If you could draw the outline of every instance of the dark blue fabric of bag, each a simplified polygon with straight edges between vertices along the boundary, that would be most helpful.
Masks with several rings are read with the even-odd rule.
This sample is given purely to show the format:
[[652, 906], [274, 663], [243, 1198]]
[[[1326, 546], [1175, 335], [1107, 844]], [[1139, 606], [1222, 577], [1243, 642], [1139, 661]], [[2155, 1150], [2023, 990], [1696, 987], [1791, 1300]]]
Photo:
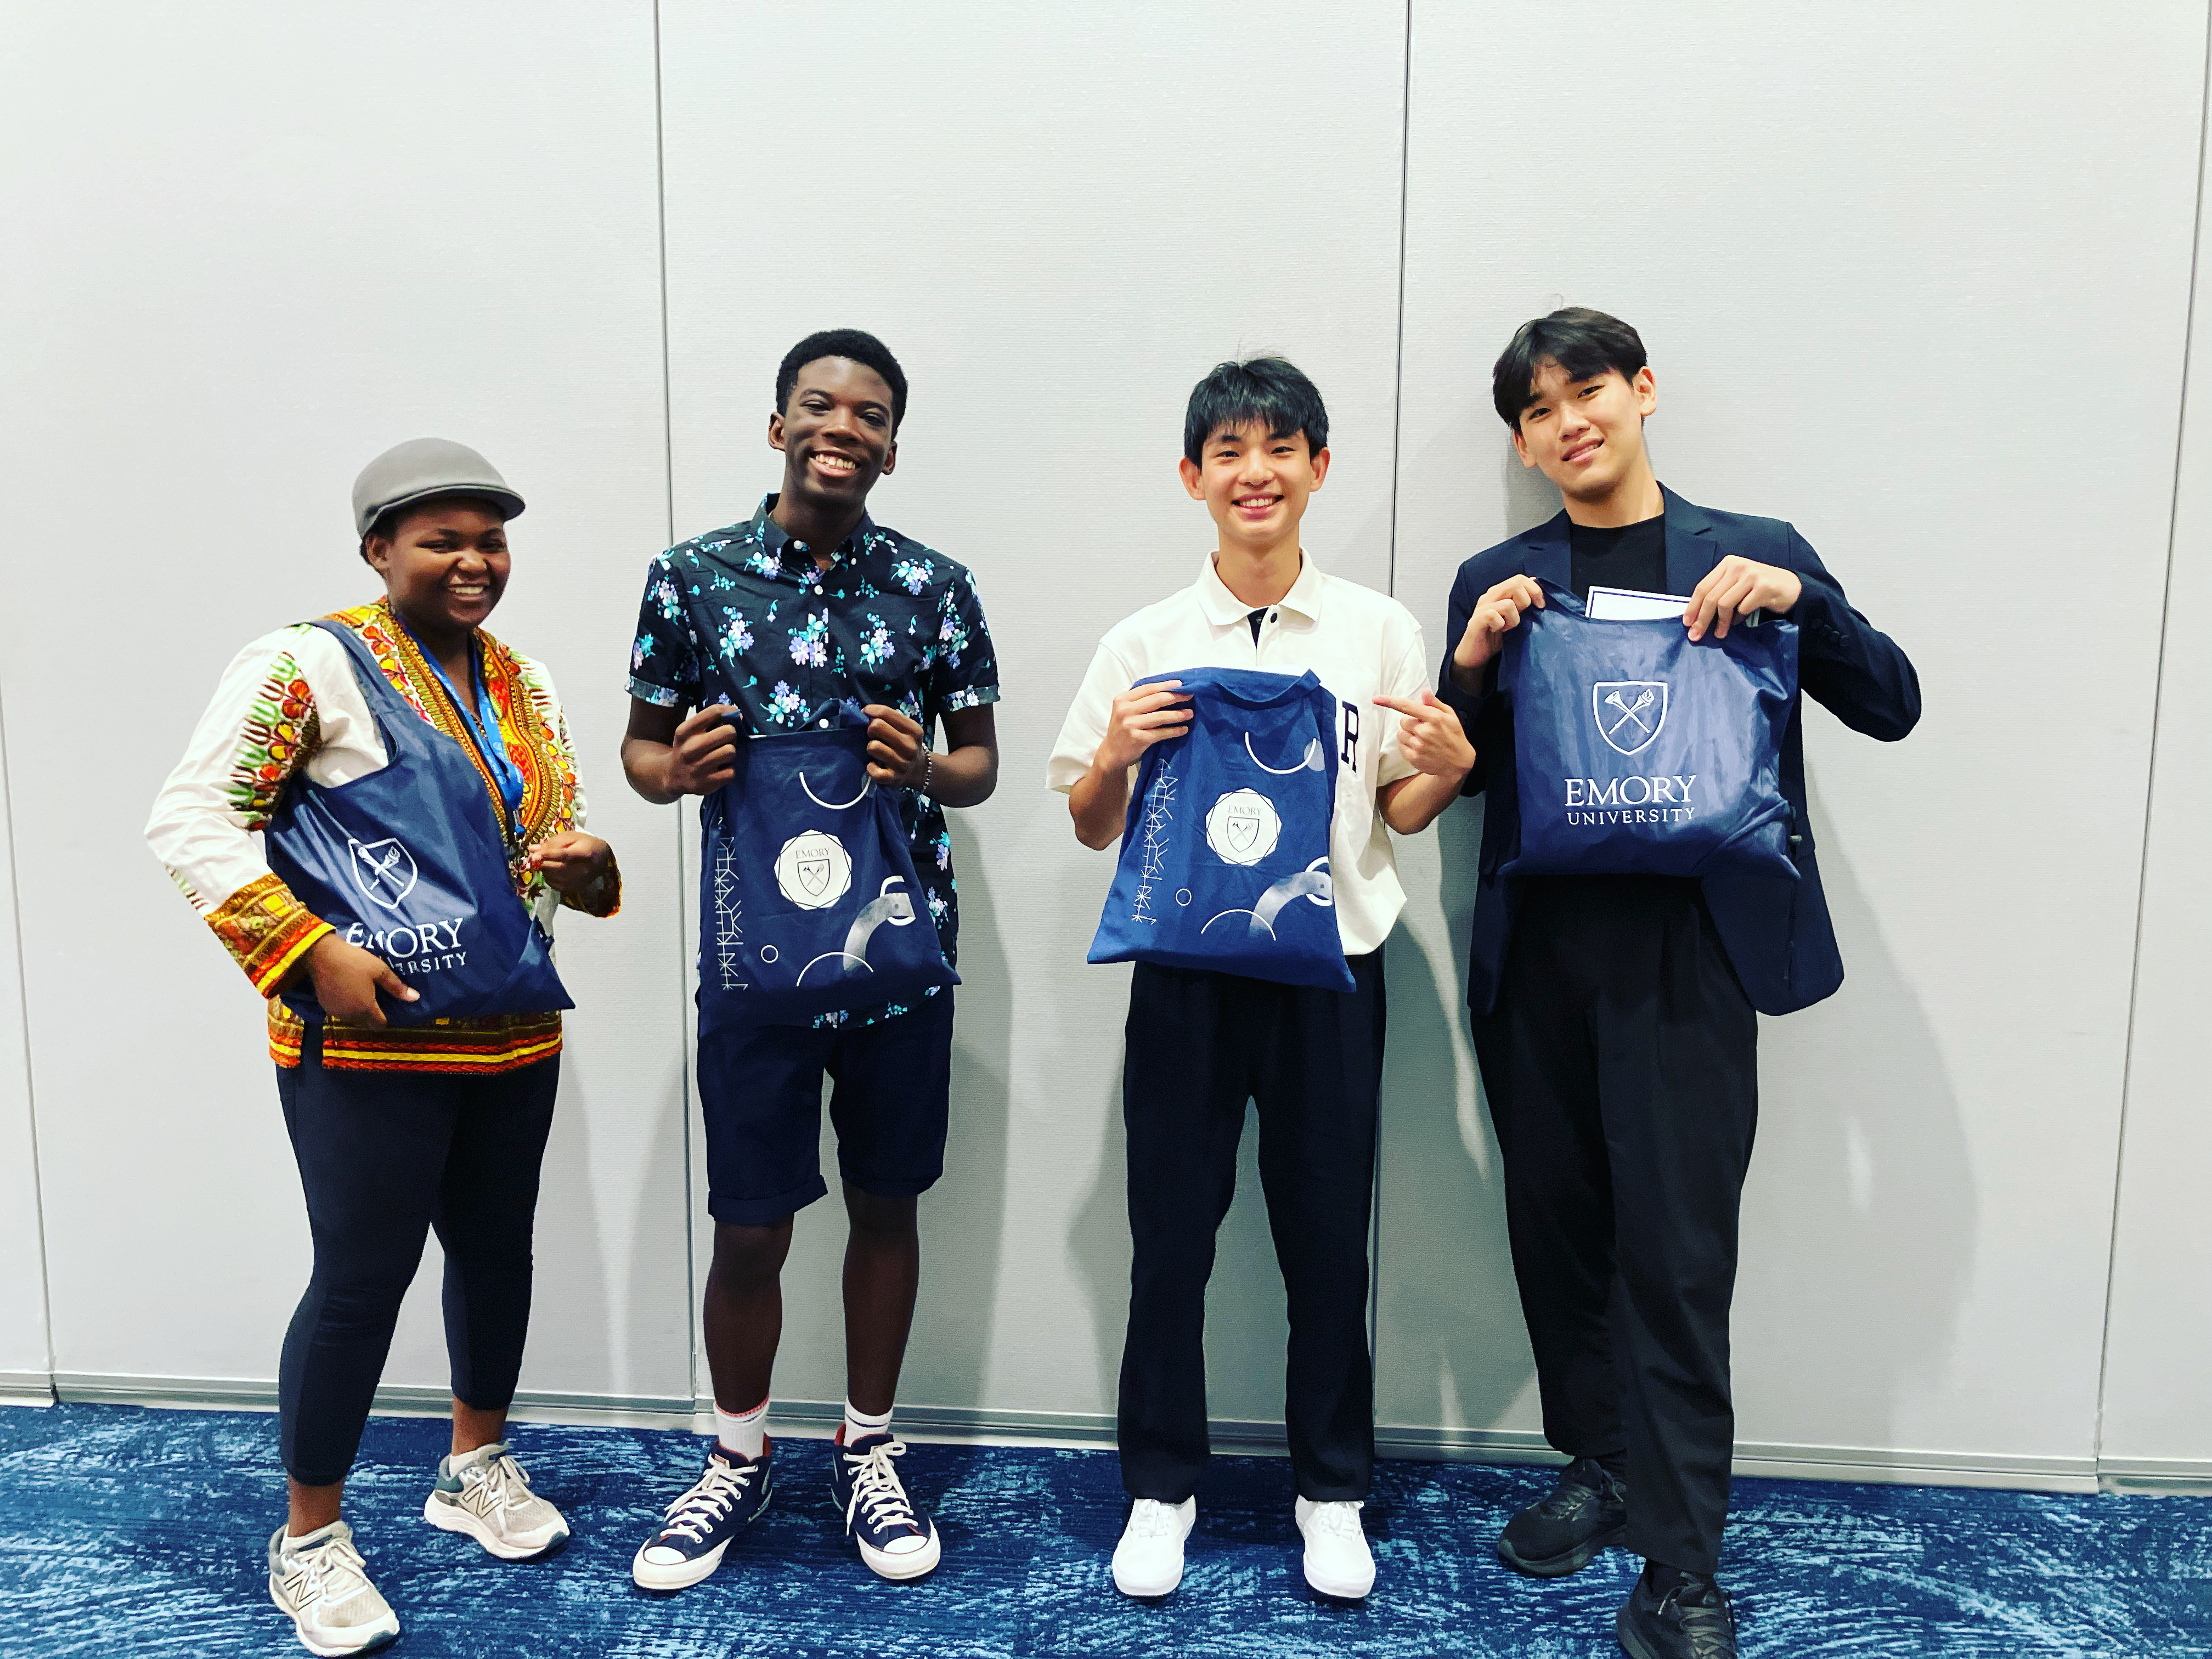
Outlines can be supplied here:
[[830, 726], [739, 738], [733, 781], [702, 799], [702, 915], [698, 1003], [702, 1031], [729, 1024], [799, 1024], [825, 1013], [914, 1001], [933, 988], [960, 983], [946, 960], [919, 883], [892, 792], [878, 786], [866, 772], [867, 718], [846, 702], [817, 714]]
[[1741, 875], [1797, 878], [1789, 851], [1792, 815], [1780, 785], [1779, 758], [1797, 686], [1798, 628], [1778, 617], [1692, 642], [1680, 620], [1594, 621], [1574, 595], [1546, 583], [1546, 608], [1528, 610], [1506, 636], [1500, 684], [1511, 700], [1520, 823], [1519, 847], [1499, 874], [1644, 874], [1684, 877]]
[[[413, 1003], [380, 998], [386, 1019], [395, 1026], [574, 1007], [554, 968], [550, 939], [515, 891], [502, 829], [476, 763], [459, 743], [426, 722], [395, 690], [354, 631], [332, 623], [316, 623], [343, 645], [388, 757], [383, 769], [328, 787], [295, 777], [265, 834], [265, 849], [271, 869], [307, 908], [348, 940], [380, 956], [420, 998]], [[322, 1018], [311, 990], [287, 993], [285, 1000], [306, 1018]]]
[[1146, 679], [1177, 679], [1194, 711], [1187, 732], [1146, 749], [1138, 769], [1115, 873], [1087, 960], [1095, 963], [1139, 960], [1346, 992], [1355, 989], [1334, 916], [1328, 848], [1339, 759], [1334, 741], [1336, 701], [1310, 672], [1297, 676], [1245, 670], [1195, 669]]

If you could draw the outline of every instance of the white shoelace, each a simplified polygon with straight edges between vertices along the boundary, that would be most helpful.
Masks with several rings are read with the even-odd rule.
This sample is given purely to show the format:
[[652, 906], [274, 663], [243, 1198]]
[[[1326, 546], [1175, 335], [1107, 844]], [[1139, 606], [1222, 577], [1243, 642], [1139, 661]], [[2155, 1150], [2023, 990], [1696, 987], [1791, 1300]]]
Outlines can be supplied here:
[[1359, 1521], [1359, 1505], [1348, 1500], [1316, 1503], [1309, 1513], [1310, 1522], [1322, 1532], [1346, 1537], [1364, 1537]]
[[463, 1487], [460, 1500], [481, 1515], [502, 1507], [520, 1507], [533, 1500], [529, 1477], [511, 1455], [502, 1454], [494, 1460], [472, 1465], [460, 1471]]
[[1170, 1535], [1180, 1530], [1179, 1507], [1159, 1500], [1136, 1500], [1127, 1532], [1136, 1539], [1149, 1539]]
[[864, 1455], [841, 1450], [853, 1473], [853, 1488], [846, 1515], [849, 1528], [856, 1510], [864, 1515], [870, 1527], [879, 1533], [896, 1524], [917, 1531], [921, 1530], [890, 1460], [905, 1454], [904, 1443], [893, 1439], [875, 1447]]
[[685, 1535], [702, 1542], [707, 1531], [720, 1522], [744, 1496], [759, 1466], [732, 1467], [711, 1459], [707, 1469], [695, 1486], [667, 1507], [662, 1536]]
[[280, 1565], [284, 1568], [283, 1588], [288, 1598], [302, 1607], [319, 1601], [336, 1607], [370, 1587], [363, 1559], [348, 1536], [336, 1534], [322, 1543], [305, 1549], [280, 1551]]

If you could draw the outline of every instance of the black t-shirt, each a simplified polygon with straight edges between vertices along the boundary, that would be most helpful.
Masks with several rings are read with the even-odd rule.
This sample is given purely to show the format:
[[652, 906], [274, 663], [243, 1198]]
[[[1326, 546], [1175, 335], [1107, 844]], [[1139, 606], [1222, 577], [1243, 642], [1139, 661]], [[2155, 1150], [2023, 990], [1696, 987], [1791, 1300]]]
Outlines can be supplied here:
[[1592, 586], [1665, 593], [1665, 520], [1663, 514], [1623, 526], [1571, 526], [1571, 584], [1577, 599], [1586, 599]]

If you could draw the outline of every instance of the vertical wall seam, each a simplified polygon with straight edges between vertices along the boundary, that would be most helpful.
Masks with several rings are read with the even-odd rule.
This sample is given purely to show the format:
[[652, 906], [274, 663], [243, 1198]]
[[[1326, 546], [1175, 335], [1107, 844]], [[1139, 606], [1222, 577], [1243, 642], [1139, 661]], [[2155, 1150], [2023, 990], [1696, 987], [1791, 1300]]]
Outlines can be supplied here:
[[2170, 497], [2168, 538], [2160, 593], [2160, 629], [2155, 667], [2141, 847], [2139, 850], [2138, 885], [2108, 1247], [2093, 1454], [2102, 1463], [2120, 1223], [2120, 1205], [2125, 1165], [2127, 1129], [2136, 1051], [2136, 1027], [2142, 979], [2143, 941], [2166, 652], [2171, 627], [2171, 590], [2178, 532], [2199, 263], [2201, 259], [2208, 134], [2212, 134], [2212, 0], [2208, 0], [2205, 21], [2205, 62], [2200, 83], [2199, 145], [2172, 490]]
[[[1407, 0], [1404, 15], [1401, 151], [1401, 214], [1394, 374], [1394, 394], [1387, 591], [1395, 599], [1396, 592], [1397, 520], [1402, 420], [1410, 137], [1410, 97], [1414, 0]], [[1371, 1391], [1379, 1398], [1376, 1379], [1380, 1370], [1380, 1316], [1382, 1285], [1382, 1167], [1381, 1124], [1378, 1117], [1373, 1164], [1370, 1251], [1371, 1281], [1369, 1311]]]
[[[669, 289], [663, 52], [659, 0], [653, 0], [653, 107], [655, 135], [655, 172], [664, 422], [665, 547], [675, 544], [672, 351]], [[675, 963], [679, 1022], [677, 1036], [684, 1206], [683, 1220], [687, 1291], [684, 1320], [688, 1392], [695, 1403], [698, 1396], [699, 1349], [696, 1312], [700, 1303], [694, 1209], [696, 1193], [690, 1125], [691, 1118], [690, 1067], [683, 1009], [687, 1006], [684, 931], [688, 906], [678, 903], [678, 945]], [[673, 813], [672, 834], [679, 890], [684, 867], [682, 811]]]
[[18, 1015], [22, 1036], [25, 1101], [30, 1141], [34, 1229], [38, 1241], [44, 1352], [50, 1388], [55, 1358], [50, 1270], [43, 1201], [43, 1175], [40, 1153], [34, 1073], [27, 995], [27, 963], [22, 944], [21, 890], [17, 872], [12, 815], [13, 794], [8, 767], [4, 708], [0, 707], [0, 811], [4, 811], [0, 830], [5, 833], [8, 853], [7, 878], [11, 902], [13, 946], [18, 973]]
[[1390, 498], [1388, 530], [1389, 550], [1387, 592], [1395, 598], [1398, 507], [1401, 476], [1404, 363], [1410, 142], [1410, 97], [1414, 0], [1406, 0], [1404, 29], [1404, 64], [1401, 88], [1401, 214], [1394, 372], [1394, 393]]

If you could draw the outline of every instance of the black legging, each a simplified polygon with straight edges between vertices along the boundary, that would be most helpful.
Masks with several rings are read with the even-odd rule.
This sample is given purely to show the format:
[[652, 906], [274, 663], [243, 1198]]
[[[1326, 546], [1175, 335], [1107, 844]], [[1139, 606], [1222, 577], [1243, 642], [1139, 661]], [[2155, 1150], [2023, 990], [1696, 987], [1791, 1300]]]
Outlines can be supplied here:
[[280, 1097], [305, 1192], [314, 1248], [313, 1273], [285, 1337], [279, 1376], [281, 1455], [288, 1473], [305, 1485], [341, 1482], [352, 1465], [386, 1358], [403, 1298], [417, 1269], [428, 1231], [434, 1226], [445, 1255], [443, 1305], [453, 1395], [476, 1409], [504, 1409], [513, 1397], [526, 1333], [532, 1285], [532, 1231], [541, 1164], [556, 1093], [558, 1056], [494, 1077], [324, 1068], [318, 1028], [309, 1025], [301, 1066], [277, 1069]]

